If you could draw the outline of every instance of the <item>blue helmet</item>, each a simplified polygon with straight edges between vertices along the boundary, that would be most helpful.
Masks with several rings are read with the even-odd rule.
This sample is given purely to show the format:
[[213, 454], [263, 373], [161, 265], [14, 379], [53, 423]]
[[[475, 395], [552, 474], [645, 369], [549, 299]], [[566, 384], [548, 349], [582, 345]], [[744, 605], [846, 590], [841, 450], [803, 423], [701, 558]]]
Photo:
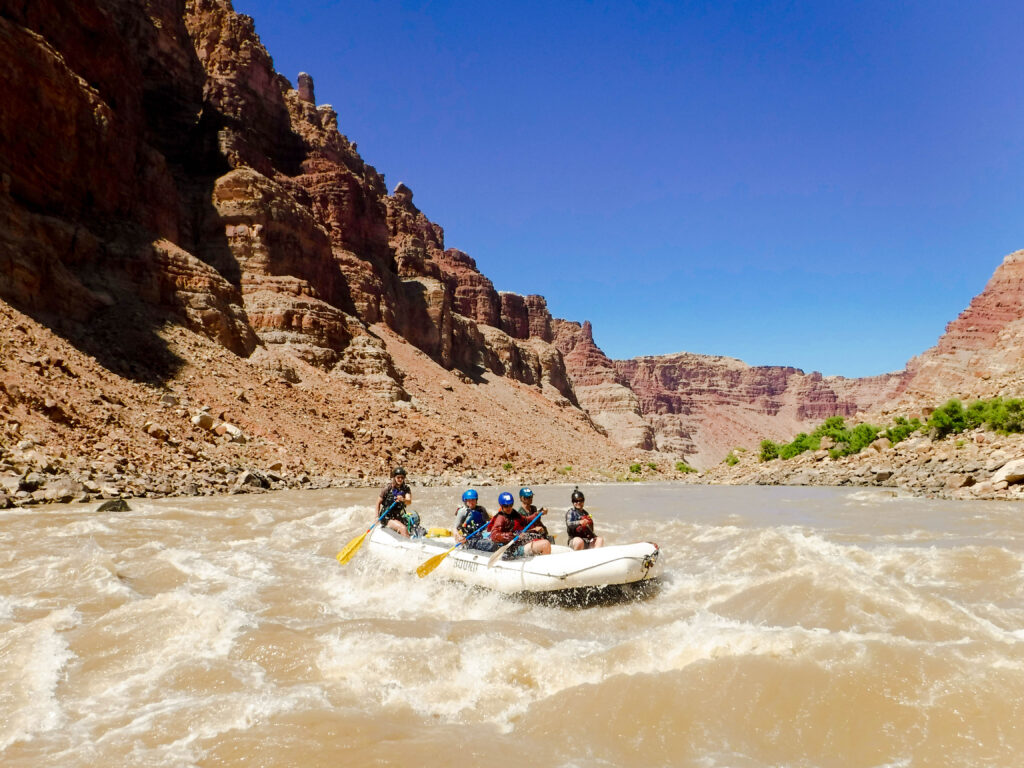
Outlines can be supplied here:
[[514, 503], [514, 499], [512, 495], [507, 492], [502, 492], [498, 497], [498, 502], [499, 506], [512, 506]]
[[470, 500], [478, 500], [478, 492], [474, 489], [470, 488], [465, 491], [462, 495], [463, 502], [466, 502]]
[[531, 498], [535, 495], [531, 488], [527, 487], [524, 487], [519, 490], [519, 498]]

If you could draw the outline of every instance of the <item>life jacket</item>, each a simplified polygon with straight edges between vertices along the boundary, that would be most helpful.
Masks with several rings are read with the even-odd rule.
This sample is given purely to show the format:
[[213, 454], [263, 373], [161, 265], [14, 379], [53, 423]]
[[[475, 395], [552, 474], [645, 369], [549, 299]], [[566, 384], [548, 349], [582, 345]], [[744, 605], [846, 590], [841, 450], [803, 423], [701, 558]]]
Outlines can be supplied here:
[[[484, 508], [478, 506], [472, 510], [465, 506], [466, 515], [458, 528], [459, 532], [466, 537], [488, 522], [489, 517]], [[486, 535], [488, 531], [484, 531], [481, 535]]]
[[400, 520], [405, 525], [411, 537], [416, 537], [423, 536], [426, 532], [420, 524], [420, 516], [415, 510], [403, 508], [400, 514]]

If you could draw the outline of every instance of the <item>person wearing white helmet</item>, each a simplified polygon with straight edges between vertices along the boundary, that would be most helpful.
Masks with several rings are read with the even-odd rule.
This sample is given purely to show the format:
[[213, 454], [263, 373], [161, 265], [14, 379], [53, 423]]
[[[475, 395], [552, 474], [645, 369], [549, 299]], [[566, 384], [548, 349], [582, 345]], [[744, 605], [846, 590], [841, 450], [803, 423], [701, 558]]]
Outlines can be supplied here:
[[499, 511], [492, 520], [490, 528], [492, 541], [502, 546], [516, 539], [515, 544], [506, 551], [504, 558], [509, 559], [526, 556], [551, 554], [551, 543], [532, 527], [524, 531], [525, 526], [532, 520], [522, 518], [514, 509], [514, 499], [511, 493], [503, 492], [498, 497]]

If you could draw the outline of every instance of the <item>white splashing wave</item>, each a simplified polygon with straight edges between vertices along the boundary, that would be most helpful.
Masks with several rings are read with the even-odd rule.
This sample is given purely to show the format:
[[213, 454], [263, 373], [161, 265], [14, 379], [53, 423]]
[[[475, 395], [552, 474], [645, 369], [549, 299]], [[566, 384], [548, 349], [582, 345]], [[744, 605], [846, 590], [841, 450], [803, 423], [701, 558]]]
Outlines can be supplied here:
[[221, 659], [227, 656], [240, 632], [253, 624], [253, 619], [246, 613], [232, 606], [228, 600], [213, 596], [192, 594], [180, 589], [150, 598], [132, 601], [109, 612], [91, 627], [85, 641], [95, 648], [90, 657], [90, 673], [86, 684], [87, 694], [114, 708], [127, 697], [136, 701], [145, 700], [151, 692], [159, 687], [161, 679], [179, 666], [187, 666], [205, 659]]
[[68, 607], [52, 612], [48, 616], [16, 627], [0, 637], [0, 677], [8, 682], [0, 689], [0, 753], [12, 744], [60, 728], [65, 718], [64, 713], [56, 697], [56, 691], [66, 665], [73, 657], [61, 632], [75, 625], [79, 619], [75, 609]]

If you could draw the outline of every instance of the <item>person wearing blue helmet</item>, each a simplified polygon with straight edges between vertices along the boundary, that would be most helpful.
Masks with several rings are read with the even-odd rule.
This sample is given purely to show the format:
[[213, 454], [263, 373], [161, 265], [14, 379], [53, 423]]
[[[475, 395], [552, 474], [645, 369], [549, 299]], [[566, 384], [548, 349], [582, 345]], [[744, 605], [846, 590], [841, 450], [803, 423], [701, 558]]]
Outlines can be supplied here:
[[[533, 503], [534, 491], [529, 487], [522, 487], [518, 493], [521, 505], [517, 512], [520, 517], [523, 518], [524, 525], [535, 518], [537, 514], [546, 515], [548, 511], [546, 507], [538, 509]], [[538, 519], [530, 529], [530, 533], [535, 533], [553, 543], [555, 538], [551, 535], [541, 519]]]
[[[478, 504], [479, 495], [475, 489], [469, 488], [462, 495], [462, 504], [456, 512], [456, 519], [454, 536], [457, 542], [461, 543], [465, 542], [467, 537], [489, 521], [490, 516], [485, 508]], [[486, 540], [487, 530], [471, 538], [467, 546], [485, 549], [489, 547], [477, 547], [480, 542]]]
[[524, 519], [514, 509], [514, 499], [511, 493], [503, 492], [498, 496], [499, 511], [492, 520], [490, 528], [491, 534], [491, 541], [499, 545], [504, 545], [512, 541], [521, 533], [515, 544], [506, 551], [504, 557], [508, 559], [527, 556], [551, 554], [551, 543], [533, 528], [523, 531], [531, 519]]

